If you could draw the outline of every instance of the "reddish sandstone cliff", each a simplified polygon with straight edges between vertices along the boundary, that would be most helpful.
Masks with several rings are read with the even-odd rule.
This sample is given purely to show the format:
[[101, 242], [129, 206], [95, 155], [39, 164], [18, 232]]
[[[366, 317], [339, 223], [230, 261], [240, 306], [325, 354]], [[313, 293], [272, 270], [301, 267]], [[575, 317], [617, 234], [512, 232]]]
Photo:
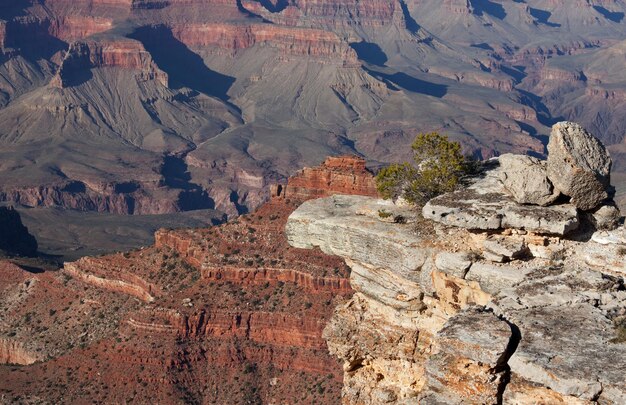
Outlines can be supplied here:
[[272, 186], [272, 198], [291, 198], [302, 201], [314, 198], [318, 198], [335, 194], [378, 196], [373, 173], [367, 169], [365, 160], [355, 156], [328, 157], [319, 167], [309, 168], [304, 168], [289, 179], [287, 185]]
[[73, 75], [80, 70], [87, 70], [93, 67], [115, 67], [136, 70], [138, 78], [143, 81], [155, 80], [164, 86], [168, 86], [168, 75], [159, 69], [141, 43], [131, 39], [121, 38], [112, 40], [88, 41], [75, 42], [71, 44], [51, 85], [57, 87], [62, 88], [66, 86], [69, 80], [74, 80]]
[[290, 247], [283, 230], [288, 217], [302, 200], [340, 192], [375, 194], [373, 178], [362, 159], [351, 157], [328, 158], [321, 167], [304, 170], [292, 178], [280, 198], [274, 198], [255, 212], [215, 228], [188, 230], [161, 230], [157, 232], [155, 246], [128, 253], [83, 259], [66, 265], [61, 272], [29, 272], [18, 266], [0, 264], [0, 302], [5, 308], [3, 321], [0, 325], [0, 361], [26, 364], [45, 359], [26, 368], [27, 374], [0, 364], [0, 389], [9, 399], [37, 397], [53, 401], [79, 401], [85, 398], [103, 402], [142, 402], [148, 398], [157, 403], [199, 402], [204, 403], [296, 403], [339, 404], [343, 373], [340, 365], [329, 354], [321, 334], [335, 307], [350, 296], [349, 270], [341, 258], [326, 255], [318, 250], [304, 250]]

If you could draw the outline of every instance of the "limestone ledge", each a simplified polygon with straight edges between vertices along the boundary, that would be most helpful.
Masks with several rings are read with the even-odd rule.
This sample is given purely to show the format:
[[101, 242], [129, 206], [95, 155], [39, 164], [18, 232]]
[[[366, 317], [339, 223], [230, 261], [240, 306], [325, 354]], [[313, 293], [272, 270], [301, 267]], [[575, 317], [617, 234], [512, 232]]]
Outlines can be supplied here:
[[[306, 202], [290, 216], [286, 229], [290, 244], [302, 248], [319, 248], [326, 253], [342, 256], [352, 269], [350, 281], [356, 293], [348, 303], [336, 309], [334, 317], [324, 331], [329, 350], [344, 362], [343, 404], [374, 404], [497, 403], [505, 398], [508, 403], [526, 404], [543, 403], [593, 403], [620, 404], [626, 401], [624, 379], [626, 344], [618, 339], [618, 329], [626, 317], [626, 291], [624, 287], [623, 255], [626, 250], [623, 226], [614, 231], [597, 232], [590, 239], [581, 231], [570, 230], [568, 236], [548, 235], [523, 229], [490, 229], [479, 231], [425, 221], [414, 223], [415, 217], [411, 212], [390, 202], [368, 197], [338, 195]], [[434, 230], [415, 229], [430, 224]], [[578, 226], [578, 217], [574, 209], [572, 217]]]

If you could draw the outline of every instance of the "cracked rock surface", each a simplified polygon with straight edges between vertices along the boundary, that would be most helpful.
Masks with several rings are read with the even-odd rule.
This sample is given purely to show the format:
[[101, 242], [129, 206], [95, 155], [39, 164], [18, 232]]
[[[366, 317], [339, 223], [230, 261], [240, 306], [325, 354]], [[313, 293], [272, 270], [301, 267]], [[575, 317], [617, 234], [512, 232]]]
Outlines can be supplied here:
[[[356, 292], [351, 301], [338, 309], [323, 333], [331, 352], [344, 362], [343, 404], [448, 404], [483, 403], [626, 404], [626, 344], [620, 334], [626, 318], [626, 290], [624, 286], [623, 255], [626, 250], [624, 225], [615, 230], [590, 233], [581, 229], [566, 236], [514, 228], [474, 230], [428, 221], [408, 224], [391, 222], [379, 217], [380, 206], [392, 211], [391, 203], [367, 197], [335, 196], [307, 202], [292, 214], [287, 225], [289, 240], [295, 247], [318, 248], [345, 258], [352, 270], [351, 283]], [[508, 258], [502, 263], [492, 261], [493, 251]], [[429, 225], [433, 227], [429, 233], [423, 230]]]

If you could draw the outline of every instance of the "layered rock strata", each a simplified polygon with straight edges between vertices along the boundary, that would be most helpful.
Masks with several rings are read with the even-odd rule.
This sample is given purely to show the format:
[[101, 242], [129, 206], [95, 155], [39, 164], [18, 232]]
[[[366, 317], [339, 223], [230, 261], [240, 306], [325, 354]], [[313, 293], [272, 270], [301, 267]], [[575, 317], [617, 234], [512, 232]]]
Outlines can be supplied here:
[[22, 267], [0, 261], [0, 393], [9, 402], [44, 400], [51, 402], [80, 402], [85, 398], [108, 403], [140, 402], [177, 403], [293, 403], [335, 404], [339, 402], [343, 375], [341, 366], [328, 352], [322, 333], [336, 305], [346, 302], [353, 292], [348, 277], [349, 269], [341, 258], [310, 250], [299, 249], [289, 246], [284, 230], [288, 215], [304, 200], [324, 191], [329, 194], [341, 189], [356, 192], [362, 184], [372, 184], [372, 174], [365, 169], [363, 160], [352, 158], [334, 158], [326, 166], [312, 171], [325, 179], [325, 173], [333, 173], [330, 183], [319, 182], [299, 183], [299, 195], [273, 199], [255, 212], [215, 228], [157, 231], [155, 245], [127, 253], [83, 258], [56, 271]]
[[[523, 205], [515, 201], [520, 195], [538, 197], [536, 204], [543, 203], [553, 190], [534, 182], [510, 184], [516, 174], [503, 171], [509, 167], [519, 172], [519, 166], [492, 162], [468, 189], [436, 198], [424, 208], [424, 218], [391, 202], [363, 196], [333, 196], [305, 202], [290, 217], [285, 230], [292, 245], [303, 248], [318, 247], [324, 252], [345, 258], [352, 269], [350, 280], [356, 292], [347, 304], [339, 306], [324, 333], [330, 351], [344, 363], [343, 404], [460, 404], [475, 403], [558, 404], [623, 403], [626, 397], [624, 378], [626, 347], [624, 336], [626, 298], [624, 258], [626, 234], [622, 220], [609, 231], [599, 230], [572, 204]], [[528, 163], [533, 172], [545, 177], [545, 165], [514, 155], [506, 159]]]
[[328, 157], [320, 166], [311, 168], [304, 168], [289, 178], [287, 185], [275, 185], [271, 187], [271, 198], [288, 198], [302, 201], [314, 198], [318, 198], [335, 194], [377, 196], [378, 194], [373, 174], [366, 166], [365, 159], [355, 156]]

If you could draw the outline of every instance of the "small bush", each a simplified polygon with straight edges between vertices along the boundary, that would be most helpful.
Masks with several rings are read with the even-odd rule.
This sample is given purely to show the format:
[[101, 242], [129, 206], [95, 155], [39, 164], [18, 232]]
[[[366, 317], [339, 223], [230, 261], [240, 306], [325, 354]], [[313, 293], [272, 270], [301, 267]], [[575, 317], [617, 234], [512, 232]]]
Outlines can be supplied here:
[[391, 217], [393, 215], [392, 213], [387, 211], [383, 209], [382, 209], [378, 211], [378, 213], [379, 217], [384, 219], [387, 218]]
[[436, 132], [423, 134], [419, 133], [412, 145], [414, 163], [407, 162], [400, 164], [394, 164], [381, 170], [376, 177], [377, 187], [382, 197], [386, 199], [405, 198], [411, 205], [422, 206], [429, 200], [441, 194], [455, 190], [462, 175], [468, 171], [468, 162], [462, 153], [459, 142], [449, 141], [447, 137]]

